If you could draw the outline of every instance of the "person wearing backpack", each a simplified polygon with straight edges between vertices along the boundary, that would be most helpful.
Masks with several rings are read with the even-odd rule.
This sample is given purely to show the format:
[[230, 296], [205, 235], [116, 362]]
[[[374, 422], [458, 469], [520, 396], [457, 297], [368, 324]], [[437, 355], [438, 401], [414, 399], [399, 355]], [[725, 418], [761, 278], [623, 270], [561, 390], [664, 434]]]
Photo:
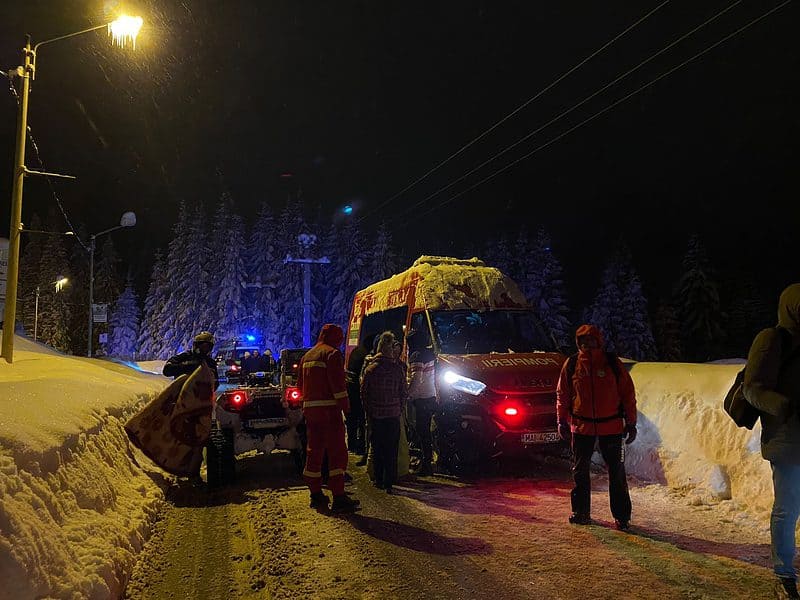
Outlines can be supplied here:
[[797, 574], [793, 564], [796, 548], [795, 529], [800, 513], [800, 416], [797, 411], [800, 400], [800, 289], [800, 283], [795, 283], [784, 289], [779, 298], [778, 307], [778, 326], [762, 330], [755, 336], [748, 353], [744, 381], [745, 399], [759, 410], [762, 425], [761, 444], [762, 457], [771, 463], [774, 497], [770, 521], [771, 551], [774, 571], [779, 580], [774, 584], [777, 598], [799, 598], [796, 582]]
[[591, 458], [597, 441], [608, 471], [610, 506], [618, 530], [628, 530], [632, 510], [624, 462], [624, 445], [633, 442], [636, 437], [637, 410], [634, 384], [630, 375], [616, 355], [605, 351], [601, 332], [595, 325], [583, 324], [576, 330], [576, 342], [579, 352], [563, 363], [557, 387], [557, 407], [558, 429], [561, 438], [572, 443], [572, 469], [575, 486], [571, 492], [572, 515], [568, 518], [571, 524], [590, 524], [591, 489], [590, 478]]

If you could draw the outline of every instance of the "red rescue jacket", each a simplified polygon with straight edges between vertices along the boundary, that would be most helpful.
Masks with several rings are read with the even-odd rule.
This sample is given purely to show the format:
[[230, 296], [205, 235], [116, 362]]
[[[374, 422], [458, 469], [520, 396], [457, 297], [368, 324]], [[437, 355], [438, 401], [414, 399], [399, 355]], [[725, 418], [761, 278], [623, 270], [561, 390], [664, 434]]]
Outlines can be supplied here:
[[348, 395], [346, 390], [344, 360], [341, 352], [338, 348], [344, 339], [343, 329], [334, 324], [325, 324], [322, 329], [317, 343], [302, 358], [300, 362], [297, 384], [302, 393], [304, 413], [309, 410], [336, 408], [347, 413], [350, 409]]
[[608, 435], [621, 434], [626, 423], [636, 425], [637, 413], [634, 384], [630, 375], [620, 360], [616, 357], [618, 378], [609, 365], [605, 351], [602, 336], [598, 328], [592, 325], [582, 325], [576, 332], [576, 337], [590, 335], [598, 340], [599, 347], [588, 350], [581, 349], [578, 354], [574, 374], [571, 380], [567, 371], [568, 360], [563, 364], [557, 388], [557, 410], [559, 423], [569, 423], [573, 433], [584, 435]]

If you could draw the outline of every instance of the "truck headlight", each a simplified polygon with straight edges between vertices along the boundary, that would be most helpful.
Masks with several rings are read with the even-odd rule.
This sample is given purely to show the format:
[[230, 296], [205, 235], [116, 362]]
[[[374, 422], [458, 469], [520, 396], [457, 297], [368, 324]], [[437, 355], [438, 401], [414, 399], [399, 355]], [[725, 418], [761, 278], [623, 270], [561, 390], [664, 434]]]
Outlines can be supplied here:
[[453, 388], [459, 391], [467, 393], [474, 396], [481, 394], [486, 388], [485, 384], [479, 381], [465, 377], [456, 373], [453, 371], [446, 371], [443, 376], [443, 380]]

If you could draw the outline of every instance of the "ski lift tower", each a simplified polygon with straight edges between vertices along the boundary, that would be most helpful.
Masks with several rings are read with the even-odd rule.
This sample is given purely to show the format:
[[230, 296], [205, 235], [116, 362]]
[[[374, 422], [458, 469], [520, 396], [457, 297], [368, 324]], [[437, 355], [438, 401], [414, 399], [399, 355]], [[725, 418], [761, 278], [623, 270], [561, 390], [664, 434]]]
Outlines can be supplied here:
[[302, 257], [292, 257], [289, 253], [284, 260], [284, 264], [293, 263], [298, 263], [302, 264], [303, 270], [303, 318], [302, 345], [306, 348], [311, 347], [311, 264], [329, 264], [330, 260], [325, 256], [318, 258], [312, 258], [308, 257], [317, 240], [317, 235], [306, 233], [302, 233], [296, 236], [301, 249]]

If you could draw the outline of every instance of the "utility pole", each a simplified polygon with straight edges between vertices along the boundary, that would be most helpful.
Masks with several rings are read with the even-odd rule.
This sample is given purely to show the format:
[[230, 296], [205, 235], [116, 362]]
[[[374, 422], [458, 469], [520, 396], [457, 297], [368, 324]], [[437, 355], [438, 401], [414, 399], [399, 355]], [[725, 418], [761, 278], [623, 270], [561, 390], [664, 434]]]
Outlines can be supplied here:
[[[329, 264], [330, 260], [325, 256], [318, 258], [295, 258], [288, 254], [284, 260], [284, 264], [293, 263], [300, 263], [303, 267], [303, 332], [302, 330], [303, 347], [308, 347], [312, 346], [311, 339], [311, 272], [310, 268], [312, 264]], [[298, 237], [298, 241], [302, 249], [307, 253], [314, 245], [317, 239], [315, 235], [302, 233]]]

